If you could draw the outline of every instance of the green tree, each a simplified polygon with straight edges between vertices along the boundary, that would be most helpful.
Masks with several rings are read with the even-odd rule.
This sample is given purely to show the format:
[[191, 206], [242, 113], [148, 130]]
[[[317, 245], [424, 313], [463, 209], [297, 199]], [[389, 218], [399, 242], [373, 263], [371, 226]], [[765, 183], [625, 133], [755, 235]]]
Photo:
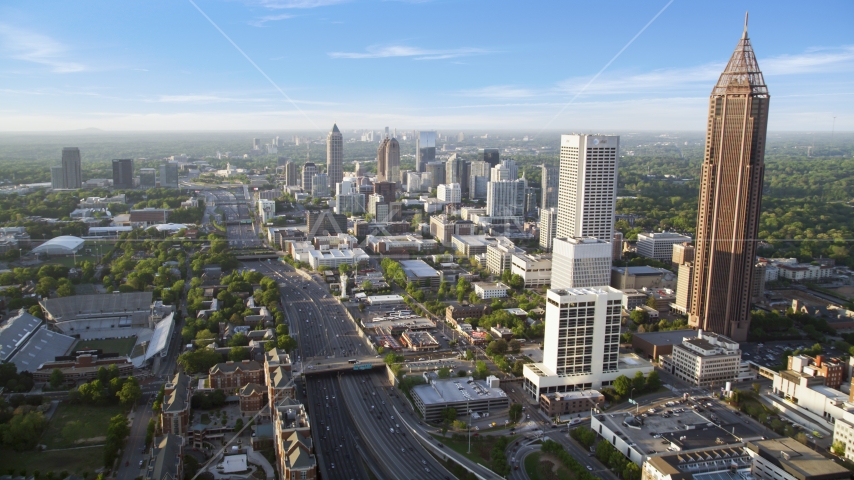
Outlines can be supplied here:
[[648, 323], [649, 319], [649, 314], [645, 311], [636, 309], [631, 311], [630, 315], [630, 319], [636, 324], [641, 325]]
[[437, 374], [440, 379], [445, 379], [450, 378], [450, 369], [446, 367], [443, 367], [438, 370]]
[[132, 376], [127, 378], [127, 379], [122, 386], [121, 390], [116, 394], [123, 405], [131, 405], [137, 402], [142, 393], [141, 389], [135, 377]]
[[646, 381], [645, 390], [648, 392], [654, 392], [658, 390], [661, 386], [661, 381], [658, 372], [654, 369], [647, 377]]
[[204, 348], [193, 351], [188, 351], [182, 354], [178, 358], [178, 362], [186, 372], [191, 374], [196, 373], [208, 372], [211, 367], [223, 361], [221, 355], [212, 349]]
[[475, 370], [475, 375], [478, 379], [482, 379], [486, 377], [489, 373], [488, 368], [484, 361], [477, 360]]
[[838, 440], [832, 442], [831, 451], [832, 451], [834, 455], [841, 456], [839, 457], [844, 456], [846, 449], [845, 445], [842, 441]]
[[518, 422], [522, 415], [522, 404], [518, 403], [514, 403], [510, 405], [509, 412], [509, 418], [511, 422]]
[[629, 378], [624, 375], [620, 375], [614, 380], [613, 387], [616, 392], [620, 397], [624, 397], [629, 394], [632, 387], [632, 382]]
[[442, 418], [449, 422], [453, 422], [457, 417], [457, 410], [452, 407], [448, 407], [442, 410]]
[[637, 393], [642, 393], [646, 384], [646, 382], [643, 374], [641, 371], [637, 371], [632, 381], [632, 386]]
[[513, 339], [508, 342], [508, 348], [510, 352], [511, 353], [516, 354], [520, 352], [522, 343], [518, 341], [520, 340]]
[[65, 382], [65, 376], [63, 372], [59, 369], [53, 369], [49, 378], [49, 383], [51, 387], [55, 389], [61, 387]]
[[278, 348], [283, 350], [287, 352], [291, 352], [297, 348], [297, 343], [295, 339], [289, 335], [282, 335], [277, 337], [277, 344]]
[[232, 347], [228, 355], [228, 359], [235, 362], [239, 362], [243, 360], [249, 360], [250, 356], [249, 348], [242, 346], [238, 346], [236, 347]]

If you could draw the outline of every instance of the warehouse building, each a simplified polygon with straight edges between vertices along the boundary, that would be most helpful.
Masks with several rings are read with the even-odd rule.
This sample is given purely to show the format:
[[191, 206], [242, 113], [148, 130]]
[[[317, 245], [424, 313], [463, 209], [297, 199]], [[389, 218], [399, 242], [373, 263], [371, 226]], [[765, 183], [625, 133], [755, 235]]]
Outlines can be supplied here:
[[486, 382], [474, 380], [470, 377], [467, 379], [463, 378], [442, 380], [438, 379], [432, 379], [429, 384], [414, 386], [411, 391], [412, 397], [424, 420], [428, 422], [439, 422], [443, 417], [442, 410], [450, 407], [455, 409], [459, 415], [466, 415], [468, 410], [476, 413], [493, 412], [508, 409], [510, 402], [505, 392], [499, 388], [489, 386]]

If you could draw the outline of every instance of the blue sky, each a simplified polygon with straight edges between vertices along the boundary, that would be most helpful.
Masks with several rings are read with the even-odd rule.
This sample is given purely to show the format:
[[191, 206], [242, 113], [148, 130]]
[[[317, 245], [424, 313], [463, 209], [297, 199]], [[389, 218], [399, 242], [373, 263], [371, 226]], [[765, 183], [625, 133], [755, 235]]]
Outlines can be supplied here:
[[[402, 129], [513, 129], [539, 131], [703, 130], [709, 93], [741, 34], [745, 10], [750, 10], [749, 33], [771, 94], [770, 130], [829, 131], [836, 115], [836, 131], [854, 130], [854, 36], [851, 32], [854, 1], [826, 1], [806, 7], [804, 1], [656, 1], [304, 0], [195, 0], [191, 0], [101, 1], [11, 0], [0, 5], [0, 130], [61, 130], [93, 127], [109, 130], [327, 130], [334, 120], [344, 129], [395, 127]], [[629, 45], [630, 41], [661, 11], [660, 15]]]

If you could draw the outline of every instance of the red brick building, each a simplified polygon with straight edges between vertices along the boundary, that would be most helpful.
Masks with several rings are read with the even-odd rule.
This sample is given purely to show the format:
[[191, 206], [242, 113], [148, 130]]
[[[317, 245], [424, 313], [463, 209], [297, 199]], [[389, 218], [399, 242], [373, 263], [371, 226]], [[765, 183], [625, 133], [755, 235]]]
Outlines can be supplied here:
[[169, 382], [164, 385], [164, 396], [161, 413], [161, 420], [162, 430], [164, 434], [185, 435], [188, 431], [191, 404], [190, 400], [191, 390], [190, 386], [191, 378], [183, 373], [178, 373]]
[[240, 362], [229, 361], [224, 363], [220, 363], [211, 368], [209, 372], [209, 387], [212, 389], [234, 390], [242, 387], [250, 383], [255, 383], [260, 384], [264, 382], [264, 370], [260, 363], [250, 360], [244, 360]]
[[239, 401], [241, 413], [244, 415], [253, 415], [262, 409], [265, 404], [265, 389], [260, 385], [256, 383], [248, 383], [239, 390]]

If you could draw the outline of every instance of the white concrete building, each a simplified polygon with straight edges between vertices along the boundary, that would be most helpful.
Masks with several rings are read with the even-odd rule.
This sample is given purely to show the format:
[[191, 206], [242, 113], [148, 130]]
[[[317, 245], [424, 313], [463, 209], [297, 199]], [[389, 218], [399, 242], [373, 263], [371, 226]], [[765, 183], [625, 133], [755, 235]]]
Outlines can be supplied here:
[[480, 299], [502, 298], [506, 297], [510, 288], [502, 283], [497, 283], [477, 282], [472, 284], [475, 293]]
[[621, 357], [619, 351], [622, 292], [608, 286], [587, 288], [549, 289], [547, 295], [543, 363], [526, 364], [523, 371], [525, 392], [532, 398], [539, 399], [540, 394], [595, 389], [610, 386], [618, 376], [625, 375], [631, 378], [639, 371], [645, 375], [653, 370], [653, 365], [634, 354]]
[[597, 287], [611, 284], [611, 276], [612, 254], [611, 245], [606, 241], [593, 238], [555, 238], [553, 244], [551, 288], [572, 288]]
[[272, 220], [275, 216], [275, 201], [271, 200], [259, 199], [258, 202], [258, 213], [262, 223], [266, 223]]
[[656, 232], [654, 233], [648, 233], [638, 234], [637, 247], [637, 253], [642, 256], [664, 262], [671, 262], [673, 255], [673, 246], [676, 244], [691, 242], [692, 237], [670, 232]]
[[524, 179], [517, 180], [510, 180], [492, 181], [487, 184], [487, 200], [486, 215], [490, 217], [501, 217], [524, 216], [525, 196], [528, 182]]
[[500, 275], [506, 270], [511, 270], [512, 262], [512, 255], [517, 254], [523, 254], [525, 251], [517, 247], [508, 239], [504, 237], [497, 237], [497, 243], [486, 246], [486, 265], [490, 272], [496, 275]]
[[354, 249], [333, 249], [321, 251], [322, 250], [312, 250], [308, 252], [308, 261], [312, 268], [316, 269], [321, 266], [326, 266], [333, 269], [337, 269], [339, 265], [344, 264], [354, 265], [361, 261], [369, 261], [370, 257], [360, 248]]
[[356, 193], [352, 194], [338, 194], [336, 198], [336, 203], [334, 211], [337, 214], [342, 214], [351, 213], [355, 215], [364, 214], [366, 210], [365, 205], [365, 195], [360, 193]]
[[556, 235], [557, 219], [557, 208], [540, 209], [539, 226], [540, 230], [539, 237], [539, 245], [546, 251], [552, 251], [553, 247], [553, 242]]
[[619, 151], [619, 136], [574, 134], [561, 136], [557, 232], [556, 236], [560, 238], [577, 237], [591, 237], [609, 241], [613, 238], [614, 217], [616, 200]]
[[818, 281], [822, 279], [828, 278], [833, 275], [833, 268], [828, 265], [798, 264], [778, 264], [777, 267], [779, 278], [787, 279], [796, 282], [805, 282]]
[[330, 196], [329, 179], [328, 175], [325, 173], [318, 173], [312, 177], [311, 182], [312, 187], [311, 192], [312, 197], [318, 198]]
[[457, 204], [461, 203], [461, 188], [459, 183], [453, 183], [449, 184], [440, 184], [437, 188], [437, 198], [447, 203], [453, 204]]
[[715, 386], [723, 386], [728, 382], [735, 382], [739, 375], [741, 360], [741, 353], [738, 343], [725, 336], [699, 330], [696, 337], [685, 337], [680, 345], [675, 345], [671, 356], [674, 376], [690, 384], [706, 387]]
[[552, 273], [552, 256], [547, 254], [539, 255], [530, 255], [523, 252], [513, 253], [511, 259], [511, 273], [520, 275], [525, 280], [525, 287], [532, 287], [548, 285], [550, 284]]
[[418, 172], [407, 172], [407, 180], [405, 188], [407, 193], [418, 193], [422, 192], [422, 174]]

